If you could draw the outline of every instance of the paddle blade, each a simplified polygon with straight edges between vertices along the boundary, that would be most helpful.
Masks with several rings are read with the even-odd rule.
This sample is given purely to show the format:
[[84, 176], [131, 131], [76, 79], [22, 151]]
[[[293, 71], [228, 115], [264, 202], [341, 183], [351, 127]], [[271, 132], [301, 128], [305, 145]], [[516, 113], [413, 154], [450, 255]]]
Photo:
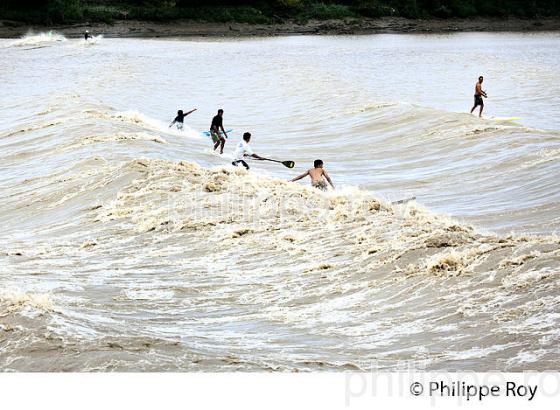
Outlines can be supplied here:
[[293, 161], [283, 161], [282, 164], [288, 168], [294, 168], [295, 164], [295, 162]]

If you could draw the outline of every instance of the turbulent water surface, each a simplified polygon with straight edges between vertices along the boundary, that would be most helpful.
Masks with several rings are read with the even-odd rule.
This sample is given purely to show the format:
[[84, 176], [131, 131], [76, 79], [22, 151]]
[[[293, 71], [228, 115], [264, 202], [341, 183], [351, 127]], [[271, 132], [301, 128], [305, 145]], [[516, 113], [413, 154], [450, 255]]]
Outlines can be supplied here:
[[[560, 349], [560, 180], [560, 35], [556, 33], [522, 34], [390, 35], [354, 37], [299, 37], [223, 40], [128, 40], [96, 38], [88, 44], [50, 33], [0, 41], [0, 172], [0, 370], [169, 371], [372, 369], [523, 370], [558, 369]], [[251, 131], [256, 153], [298, 163], [293, 171], [272, 163], [251, 162], [252, 171], [230, 167], [232, 151], [243, 131]], [[322, 158], [338, 189], [324, 194], [301, 183], [285, 182], [312, 165], [313, 159]], [[225, 128], [233, 128], [223, 158], [212, 153], [210, 140], [202, 134], [219, 107], [225, 109]], [[489, 96], [484, 119], [469, 115], [476, 78], [482, 73]], [[177, 110], [195, 108], [183, 131], [166, 128]], [[415, 196], [418, 200], [394, 206], [390, 201]]]

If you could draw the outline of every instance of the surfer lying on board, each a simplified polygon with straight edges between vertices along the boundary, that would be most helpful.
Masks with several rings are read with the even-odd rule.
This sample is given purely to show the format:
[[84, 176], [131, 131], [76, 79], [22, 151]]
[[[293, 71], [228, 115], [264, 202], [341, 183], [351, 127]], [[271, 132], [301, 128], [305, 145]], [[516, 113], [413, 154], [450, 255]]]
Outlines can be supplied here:
[[301, 179], [307, 176], [311, 177], [311, 182], [312, 186], [321, 190], [326, 191], [327, 189], [327, 185], [323, 177], [326, 179], [333, 189], [335, 188], [327, 172], [323, 167], [323, 161], [319, 159], [314, 161], [314, 168], [312, 168], [297, 177], [293, 178], [290, 182], [293, 182]]
[[[225, 138], [228, 138], [227, 134], [223, 126], [223, 109], [219, 109], [217, 116], [213, 117], [212, 122], [210, 127], [210, 131], [212, 139], [215, 144], [214, 147], [214, 152], [221, 144], [220, 154], [223, 154], [223, 150], [225, 145]], [[220, 127], [225, 137], [221, 136], [220, 131]]]
[[248, 171], [249, 167], [243, 157], [251, 157], [260, 160], [266, 160], [266, 159], [254, 153], [252, 149], [249, 144], [252, 135], [248, 132], [243, 133], [243, 140], [239, 142], [236, 148], [235, 155], [235, 159], [232, 163], [232, 165], [237, 166], [241, 163]]
[[483, 91], [481, 86], [483, 81], [483, 76], [480, 76], [475, 86], [474, 105], [470, 112], [472, 113], [475, 110], [477, 106], [480, 106], [479, 117], [482, 117], [482, 114], [484, 106], [483, 98], [481, 97], [487, 98], [487, 95], [485, 91]]
[[184, 118], [190, 114], [197, 110], [196, 108], [192, 110], [186, 113], [185, 114], [182, 110], [178, 110], [177, 115], [173, 121], [169, 126], [170, 129], [176, 122], [177, 124], [177, 129], [182, 130], [183, 130], [183, 128]]

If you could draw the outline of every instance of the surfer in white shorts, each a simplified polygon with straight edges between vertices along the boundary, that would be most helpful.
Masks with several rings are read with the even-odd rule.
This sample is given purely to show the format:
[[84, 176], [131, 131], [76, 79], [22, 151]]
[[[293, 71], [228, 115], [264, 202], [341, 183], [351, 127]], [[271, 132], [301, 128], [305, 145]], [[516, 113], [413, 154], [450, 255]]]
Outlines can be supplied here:
[[266, 159], [254, 153], [252, 149], [249, 144], [251, 139], [251, 135], [248, 131], [243, 134], [243, 140], [239, 142], [236, 148], [234, 157], [236, 158], [232, 163], [232, 165], [237, 166], [241, 163], [248, 171], [249, 166], [244, 159], [246, 157], [250, 157], [254, 158], [258, 160], [264, 160]]
[[185, 114], [182, 110], [178, 110], [177, 115], [173, 121], [169, 126], [170, 129], [174, 124], [177, 124], [177, 129], [182, 130], [183, 130], [183, 128], [184, 118], [190, 114], [197, 110], [196, 108], [192, 110], [186, 113]]
[[323, 161], [319, 159], [314, 161], [314, 168], [312, 168], [297, 177], [293, 178], [290, 182], [293, 182], [301, 179], [307, 176], [311, 177], [311, 182], [312, 186], [316, 188], [321, 190], [326, 191], [328, 187], [327, 184], [323, 178], [324, 177], [332, 187], [333, 189], [335, 188], [327, 172], [323, 167]]

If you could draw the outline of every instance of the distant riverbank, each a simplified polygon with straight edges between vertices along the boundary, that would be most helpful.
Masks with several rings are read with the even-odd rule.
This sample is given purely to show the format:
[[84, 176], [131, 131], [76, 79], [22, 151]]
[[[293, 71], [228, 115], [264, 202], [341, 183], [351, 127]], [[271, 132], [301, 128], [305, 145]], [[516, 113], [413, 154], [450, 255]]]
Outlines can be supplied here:
[[560, 30], [560, 18], [527, 19], [513, 18], [502, 19], [494, 18], [448, 19], [409, 19], [396, 17], [327, 20], [310, 20], [305, 23], [291, 21], [275, 24], [215, 23], [186, 20], [175, 20], [168, 22], [155, 22], [131, 20], [120, 20], [113, 24], [97, 23], [91, 24], [55, 25], [51, 26], [33, 25], [4, 20], [0, 22], [0, 38], [17, 38], [31, 31], [39, 32], [53, 30], [70, 38], [80, 36], [86, 28], [95, 35], [102, 34], [106, 37], [175, 37], [218, 36], [225, 37], [321, 34], [364, 34], [387, 33], [435, 33], [458, 32], [543, 31], [551, 31]]

